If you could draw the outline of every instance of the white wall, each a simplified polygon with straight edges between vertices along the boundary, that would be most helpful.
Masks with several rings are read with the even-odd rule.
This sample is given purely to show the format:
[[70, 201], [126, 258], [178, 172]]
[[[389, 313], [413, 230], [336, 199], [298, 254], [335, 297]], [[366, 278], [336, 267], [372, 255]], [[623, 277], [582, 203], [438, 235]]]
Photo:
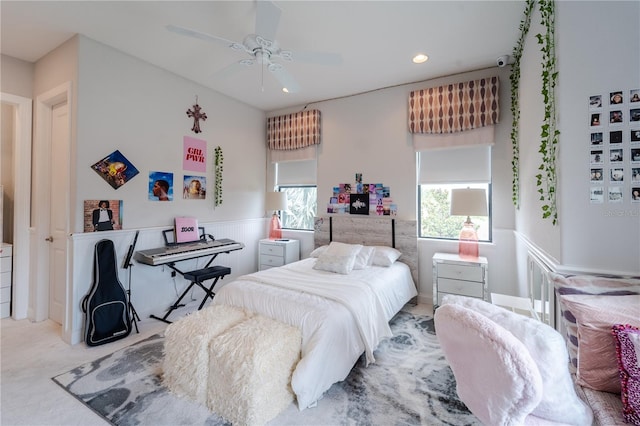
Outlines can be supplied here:
[[[353, 181], [355, 173], [362, 172], [364, 182], [381, 182], [390, 187], [392, 199], [398, 204], [398, 218], [416, 220], [417, 214], [416, 158], [408, 128], [408, 100], [410, 91], [440, 85], [498, 75], [500, 79], [500, 122], [497, 126], [495, 145], [492, 150], [493, 210], [493, 243], [481, 245], [480, 254], [487, 257], [489, 262], [489, 286], [491, 291], [510, 294], [518, 294], [524, 290], [517, 282], [515, 264], [505, 260], [511, 258], [513, 252], [514, 208], [511, 202], [511, 145], [509, 137], [511, 122], [509, 68], [496, 67], [367, 93], [308, 105], [308, 109], [319, 109], [322, 113], [322, 143], [318, 151], [318, 212], [324, 212], [335, 185]], [[458, 241], [446, 241], [419, 239], [419, 292], [421, 301], [430, 303], [432, 296], [432, 255], [438, 251], [458, 252]], [[302, 107], [270, 112], [268, 117], [301, 110]], [[309, 247], [312, 236], [302, 236], [304, 247]]]
[[[558, 269], [627, 274], [640, 274], [640, 205], [630, 203], [630, 180], [625, 181], [625, 201], [619, 204], [591, 204], [589, 200], [589, 149], [590, 139], [588, 99], [590, 95], [640, 88], [640, 8], [640, 2], [572, 2], [556, 2], [556, 48], [559, 76], [557, 90], [558, 126], [560, 133], [558, 171], [558, 203], [559, 225], [554, 227], [549, 220], [542, 220], [534, 176], [540, 163], [539, 137], [543, 114], [540, 77], [541, 67], [541, 55], [534, 35], [542, 31], [539, 12], [534, 15], [523, 58], [521, 98], [521, 185], [522, 203], [517, 215], [517, 229], [525, 246], [532, 245], [543, 252]], [[627, 177], [631, 170], [627, 163]], [[628, 156], [628, 141], [625, 147]]]
[[33, 88], [34, 64], [4, 55], [0, 55], [0, 82], [1, 92], [29, 98], [33, 98]]
[[[79, 54], [78, 118], [76, 162], [77, 182], [81, 183], [75, 188], [77, 201], [73, 206], [75, 217], [74, 232], [82, 232], [83, 201], [90, 199], [122, 199], [124, 204], [124, 228], [131, 229], [170, 224], [175, 216], [192, 215], [203, 221], [242, 219], [264, 217], [265, 145], [265, 116], [263, 112], [101, 44], [81, 36]], [[198, 173], [182, 170], [183, 136], [190, 136], [207, 141], [207, 200], [183, 200], [181, 190], [183, 175]], [[141, 172], [116, 191], [89, 166], [117, 149]], [[173, 202], [164, 203], [148, 200], [148, 179], [150, 171], [173, 172], [175, 192]], [[214, 150], [219, 145], [224, 153], [223, 204], [214, 209], [213, 200], [214, 176], [213, 172]], [[200, 123], [203, 132], [196, 134], [190, 130], [194, 122], [185, 114], [196, 102], [196, 95], [199, 103], [208, 118]]]
[[[257, 241], [266, 235], [266, 222], [264, 209], [265, 167], [266, 150], [264, 146], [265, 116], [263, 112], [82, 36], [75, 36], [35, 64], [34, 81], [34, 98], [64, 83], [71, 83], [71, 169], [70, 220], [72, 234], [68, 242], [70, 275], [67, 287], [67, 310], [63, 332], [65, 341], [76, 343], [81, 333], [81, 314], [78, 303], [90, 285], [93, 247], [99, 238], [109, 238], [117, 242], [118, 255], [121, 259], [133, 237], [133, 229], [143, 229], [137, 250], [163, 245], [160, 230], [171, 227], [175, 216], [195, 216], [217, 238], [236, 238], [247, 246], [242, 251], [216, 259], [216, 264], [227, 264], [232, 267], [232, 276], [255, 271], [257, 267]], [[207, 142], [207, 175], [208, 198], [204, 200], [183, 200], [179, 190], [171, 203], [148, 201], [148, 177], [150, 171], [174, 172], [174, 184], [181, 186], [183, 174], [195, 174], [182, 169], [183, 136], [197, 137]], [[141, 266], [135, 269], [135, 301], [139, 313], [145, 317], [151, 312], [161, 315], [189, 283], [179, 277], [172, 279], [168, 268]], [[123, 199], [123, 231], [83, 235], [83, 202], [87, 199]], [[116, 191], [91, 169], [91, 164], [118, 149], [136, 166], [140, 173]], [[213, 149], [220, 145], [224, 153], [223, 205], [213, 208]], [[191, 132], [192, 122], [185, 113], [197, 102], [209, 118], [201, 124], [202, 133]], [[204, 266], [196, 261], [181, 265], [185, 271]], [[34, 199], [34, 209], [46, 208], [42, 199]], [[43, 293], [33, 288], [30, 296], [41, 298]], [[124, 271], [120, 270], [120, 279], [124, 282]], [[202, 294], [195, 290], [194, 298]]]

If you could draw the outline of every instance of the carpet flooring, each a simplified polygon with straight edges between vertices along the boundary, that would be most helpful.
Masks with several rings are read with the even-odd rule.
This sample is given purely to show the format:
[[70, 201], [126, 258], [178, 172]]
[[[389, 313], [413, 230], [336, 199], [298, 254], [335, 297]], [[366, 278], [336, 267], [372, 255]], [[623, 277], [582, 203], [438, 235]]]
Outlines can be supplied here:
[[[332, 386], [314, 408], [299, 411], [294, 403], [271, 421], [268, 425], [479, 425], [480, 423], [457, 397], [454, 377], [444, 358], [435, 334], [432, 317], [401, 311], [390, 322], [394, 336], [382, 342], [375, 352], [376, 362], [365, 368], [362, 357], [346, 379]], [[112, 424], [121, 425], [228, 425], [226, 421], [200, 404], [173, 395], [162, 383], [162, 363], [164, 339], [161, 333], [94, 361], [79, 366], [53, 378], [55, 382]]]

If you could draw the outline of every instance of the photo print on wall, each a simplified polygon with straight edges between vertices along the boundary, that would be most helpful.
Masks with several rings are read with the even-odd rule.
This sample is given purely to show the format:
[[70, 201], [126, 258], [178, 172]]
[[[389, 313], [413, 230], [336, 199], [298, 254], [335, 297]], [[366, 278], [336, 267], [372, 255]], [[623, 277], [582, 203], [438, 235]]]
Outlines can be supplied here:
[[327, 213], [346, 214], [375, 215], [381, 216], [386, 215], [394, 216], [397, 215], [397, 205], [393, 203], [389, 187], [385, 186], [381, 183], [364, 183], [362, 173], [355, 173], [355, 183], [342, 183], [334, 186], [332, 194], [327, 205]]
[[613, 203], [638, 202], [635, 191], [640, 181], [640, 88], [628, 89], [618, 89], [607, 91], [606, 93], [590, 95], [588, 103], [588, 116], [590, 141], [589, 146], [590, 150], [589, 173], [591, 186], [590, 191], [590, 203]]
[[206, 199], [206, 177], [204, 176], [184, 175], [183, 182], [183, 199]]
[[130, 180], [140, 172], [136, 168], [118, 149], [107, 156], [103, 158], [91, 166], [91, 168], [116, 190]]
[[123, 200], [85, 200], [83, 212], [84, 222], [84, 232], [90, 232], [114, 230], [118, 230], [122, 229]]
[[202, 173], [206, 173], [206, 166], [207, 146], [206, 141], [188, 136], [184, 136], [183, 141], [183, 168], [184, 170]]
[[153, 171], [149, 173], [148, 199], [154, 201], [173, 201], [173, 173], [168, 172]]

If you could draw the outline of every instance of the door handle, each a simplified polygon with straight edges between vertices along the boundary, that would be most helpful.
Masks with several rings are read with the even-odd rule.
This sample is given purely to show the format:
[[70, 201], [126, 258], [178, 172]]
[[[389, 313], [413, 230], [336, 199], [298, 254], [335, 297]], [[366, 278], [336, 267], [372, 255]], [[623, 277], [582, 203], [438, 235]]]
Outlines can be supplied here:
[[53, 238], [54, 237], [50, 236], [44, 239], [46, 240], [44, 241], [53, 242]]

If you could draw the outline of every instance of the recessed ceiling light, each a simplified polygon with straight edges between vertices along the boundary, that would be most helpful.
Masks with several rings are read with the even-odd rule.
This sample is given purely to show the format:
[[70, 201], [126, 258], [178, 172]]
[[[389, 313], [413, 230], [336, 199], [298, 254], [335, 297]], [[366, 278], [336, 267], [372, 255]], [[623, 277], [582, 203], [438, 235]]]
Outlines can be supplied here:
[[412, 61], [417, 64], [423, 63], [427, 61], [428, 60], [428, 56], [424, 54], [417, 54], [417, 55], [413, 57]]
[[283, 90], [282, 91], [285, 93], [289, 93], [288, 89], [285, 87], [281, 89]]

